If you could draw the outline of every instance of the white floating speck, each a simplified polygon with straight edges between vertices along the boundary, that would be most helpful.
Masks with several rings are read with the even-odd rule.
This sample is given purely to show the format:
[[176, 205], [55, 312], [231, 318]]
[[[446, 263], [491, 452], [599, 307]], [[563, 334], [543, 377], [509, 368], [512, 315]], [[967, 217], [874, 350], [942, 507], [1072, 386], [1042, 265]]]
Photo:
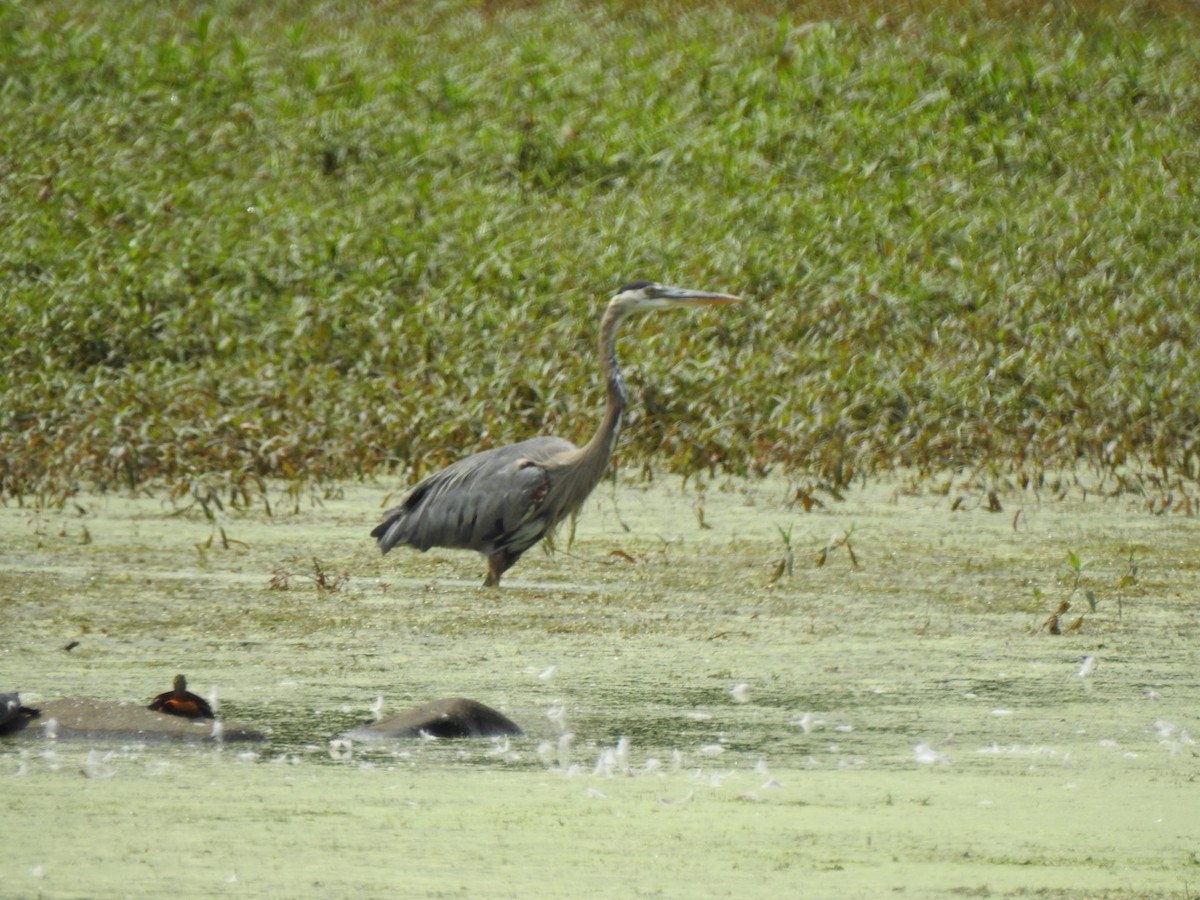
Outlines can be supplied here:
[[114, 756], [111, 752], [107, 754], [101, 754], [99, 750], [92, 749], [88, 754], [81, 772], [86, 778], [95, 779], [111, 778], [115, 773], [115, 769], [107, 761]]
[[739, 683], [730, 692], [734, 701], [738, 703], [747, 703], [750, 699], [750, 688], [748, 684], [744, 683]]
[[549, 680], [555, 675], [557, 667], [556, 665], [550, 665], [538, 675], [538, 678], [542, 680]]
[[917, 764], [928, 765], [936, 764], [941, 765], [946, 765], [950, 764], [950, 760], [944, 755], [927, 743], [920, 743], [914, 747], [914, 757]]
[[575, 735], [571, 732], [566, 732], [559, 736], [557, 749], [559, 767], [565, 769], [569, 768], [570, 760], [570, 749]]
[[492, 737], [493, 748], [486, 753], [487, 756], [499, 756], [507, 754], [510, 749], [510, 741], [507, 735]]
[[611, 748], [606, 748], [600, 752], [592, 773], [595, 776], [611, 777], [614, 773], [615, 763], [615, 751]]
[[689, 791], [686, 795], [676, 800], [673, 800], [665, 798], [660, 798], [659, 803], [664, 806], [669, 806], [685, 804], [691, 802], [694, 796], [694, 791]]
[[1178, 727], [1173, 723], [1163, 720], [1159, 720], [1154, 724], [1160, 739], [1160, 743], [1166, 747], [1173, 756], [1182, 752], [1183, 747], [1194, 745], [1195, 741], [1190, 736], [1186, 729], [1178, 729], [1178, 738], [1174, 737]]
[[546, 710], [546, 717], [560, 729], [560, 731], [565, 731], [566, 727], [566, 710], [564, 705], [555, 705]]
[[724, 772], [714, 772], [710, 777], [708, 781], [708, 785], [713, 788], [718, 788], [722, 786], [724, 780], [734, 774], [730, 771]]
[[380, 718], [384, 707], [384, 699], [382, 694], [379, 694], [373, 703], [368, 707], [368, 711], [376, 721]]
[[702, 755], [712, 757], [719, 756], [725, 752], [725, 748], [721, 745], [717, 743], [701, 746], [698, 751]]
[[1031, 756], [1049, 758], [1055, 758], [1060, 756], [1060, 751], [1039, 745], [1023, 745], [1015, 744], [1003, 747], [994, 742], [989, 746], [980, 748], [976, 752], [980, 754], [1019, 756]]
[[598, 799], [603, 799], [607, 796], [603, 792], [595, 788], [589, 787], [584, 794], [589, 798]]
[[1077, 672], [1077, 676], [1083, 678], [1088, 676], [1095, 670], [1096, 664], [1096, 659], [1094, 655], [1088, 655], [1083, 658], [1080, 666]]
[[1011, 709], [1003, 708], [996, 708], [991, 710], [991, 715], [999, 717], [1012, 715], [1013, 711]]
[[618, 772], [622, 774], [628, 774], [630, 763], [630, 744], [629, 740], [626, 736], [622, 736], [618, 741], [614, 753], [614, 761]]

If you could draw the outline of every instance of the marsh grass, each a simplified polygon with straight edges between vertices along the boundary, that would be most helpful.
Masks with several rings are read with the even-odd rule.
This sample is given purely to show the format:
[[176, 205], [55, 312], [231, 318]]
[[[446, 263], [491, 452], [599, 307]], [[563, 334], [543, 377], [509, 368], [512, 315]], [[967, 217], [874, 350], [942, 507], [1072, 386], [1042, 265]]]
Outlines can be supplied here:
[[381, 473], [408, 482], [468, 451], [544, 432], [586, 438], [600, 402], [593, 345], [600, 302], [623, 279], [650, 277], [744, 293], [752, 302], [736, 310], [631, 325], [621, 348], [636, 401], [618, 454], [625, 464], [683, 472], [763, 473], [778, 467], [833, 490], [876, 470], [976, 468], [984, 489], [1042, 482], [1051, 470], [1085, 471], [1102, 490], [1145, 492], [1153, 512], [1193, 510], [1200, 406], [1195, 285], [1199, 282], [1200, 35], [1186, 5], [934, 3], [847, 12], [841, 4], [797, 4], [783, 16], [760, 5], [496, 4], [24, 4], [0, 0], [0, 280], [0, 496], [60, 505], [81, 486], [133, 490], [165, 480], [176, 503], [249, 508], [267, 503], [264, 478], [306, 485]]

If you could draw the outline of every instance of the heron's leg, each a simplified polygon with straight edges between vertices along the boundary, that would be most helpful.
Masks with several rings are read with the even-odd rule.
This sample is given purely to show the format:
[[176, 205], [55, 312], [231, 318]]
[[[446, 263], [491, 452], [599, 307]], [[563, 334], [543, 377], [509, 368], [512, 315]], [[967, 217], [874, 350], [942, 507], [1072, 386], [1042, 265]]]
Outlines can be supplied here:
[[517, 562], [525, 550], [515, 550], [511, 548], [507, 548], [495, 552], [488, 556], [488, 574], [484, 583], [485, 588], [498, 586], [502, 575]]
[[508, 555], [503, 551], [497, 551], [487, 557], [488, 563], [488, 573], [483, 586], [488, 587], [494, 587], [499, 586], [501, 576], [512, 564], [515, 560], [509, 559]]

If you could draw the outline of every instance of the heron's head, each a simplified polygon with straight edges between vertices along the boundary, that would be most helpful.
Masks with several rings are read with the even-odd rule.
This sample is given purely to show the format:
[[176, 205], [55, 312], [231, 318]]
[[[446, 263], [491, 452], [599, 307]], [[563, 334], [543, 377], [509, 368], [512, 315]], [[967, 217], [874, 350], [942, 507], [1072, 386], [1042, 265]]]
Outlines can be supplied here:
[[173, 684], [176, 691], [186, 691], [187, 687], [187, 683], [185, 675], [179, 674], [175, 676]]
[[741, 298], [734, 295], [674, 287], [648, 281], [635, 281], [620, 288], [610, 302], [610, 306], [618, 307], [622, 313], [644, 312], [689, 307], [730, 304], [740, 302]]

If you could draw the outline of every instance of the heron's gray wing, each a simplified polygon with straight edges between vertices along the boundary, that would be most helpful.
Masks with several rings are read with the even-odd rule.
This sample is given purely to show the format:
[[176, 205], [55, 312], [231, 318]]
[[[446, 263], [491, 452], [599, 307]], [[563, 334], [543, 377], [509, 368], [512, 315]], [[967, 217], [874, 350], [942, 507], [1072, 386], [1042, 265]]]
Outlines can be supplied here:
[[423, 551], [435, 546], [476, 550], [488, 554], [500, 548], [519, 544], [521, 550], [535, 543], [553, 523], [542, 522], [538, 514], [551, 485], [551, 476], [542, 463], [574, 448], [569, 442], [555, 438], [539, 438], [487, 451], [462, 459], [418, 484], [400, 506], [386, 513], [385, 519], [372, 533], [384, 553], [397, 545], [410, 545]]

